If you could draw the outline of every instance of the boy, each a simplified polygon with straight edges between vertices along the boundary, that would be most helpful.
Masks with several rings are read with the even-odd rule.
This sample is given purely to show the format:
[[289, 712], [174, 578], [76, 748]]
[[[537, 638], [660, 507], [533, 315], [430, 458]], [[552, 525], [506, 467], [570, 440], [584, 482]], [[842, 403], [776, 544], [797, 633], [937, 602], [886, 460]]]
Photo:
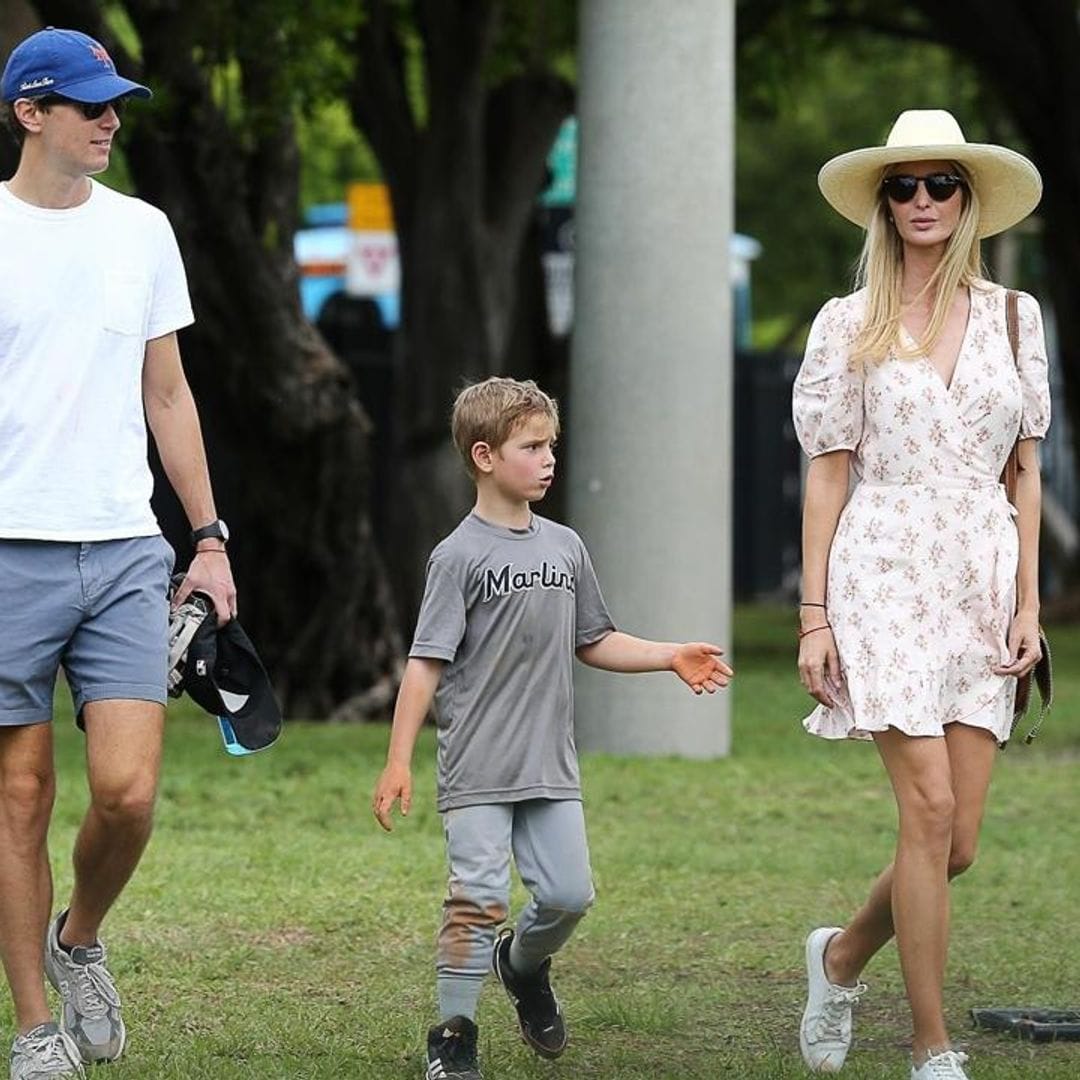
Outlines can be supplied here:
[[[426, 1080], [478, 1080], [476, 1006], [489, 963], [515, 1006], [523, 1039], [542, 1057], [557, 1058], [567, 1046], [566, 1026], [549, 981], [550, 956], [560, 949], [594, 900], [572, 726], [572, 655], [593, 667], [625, 672], [672, 670], [698, 694], [724, 688], [732, 675], [717, 646], [705, 643], [671, 644], [638, 639], [614, 630], [582, 540], [570, 529], [532, 514], [530, 504], [543, 498], [553, 479], [559, 419], [555, 402], [530, 381], [494, 377], [463, 390], [453, 406], [452, 434], [477, 487], [475, 508], [432, 553], [418, 625], [396, 705], [387, 763], [373, 795], [373, 810], [382, 827], [391, 830], [390, 810], [397, 799], [407, 815], [411, 799], [410, 757], [434, 696], [438, 715], [438, 808], [443, 814], [451, 877], [438, 944], [437, 981], [441, 1022], [429, 1031]], [[494, 931], [508, 916], [510, 854], [533, 897], [513, 930]]]

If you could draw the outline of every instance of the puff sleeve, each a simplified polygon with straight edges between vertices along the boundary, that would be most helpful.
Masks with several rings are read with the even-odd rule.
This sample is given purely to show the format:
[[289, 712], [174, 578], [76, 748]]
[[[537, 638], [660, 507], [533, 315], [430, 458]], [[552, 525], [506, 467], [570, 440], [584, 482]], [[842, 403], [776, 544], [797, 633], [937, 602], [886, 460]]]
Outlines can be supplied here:
[[857, 329], [847, 316], [846, 307], [841, 299], [835, 298], [826, 303], [815, 318], [809, 333], [805, 354], [793, 386], [793, 417], [796, 434], [805, 453], [811, 458], [836, 450], [854, 450], [860, 442], [863, 431], [863, 368], [850, 359], [851, 348]]
[[1021, 394], [1021, 417], [1019, 431], [1019, 439], [1042, 439], [1046, 434], [1050, 421], [1050, 397], [1047, 352], [1040, 306], [1034, 298], [1025, 292], [1018, 295], [1019, 337], [1018, 362]]

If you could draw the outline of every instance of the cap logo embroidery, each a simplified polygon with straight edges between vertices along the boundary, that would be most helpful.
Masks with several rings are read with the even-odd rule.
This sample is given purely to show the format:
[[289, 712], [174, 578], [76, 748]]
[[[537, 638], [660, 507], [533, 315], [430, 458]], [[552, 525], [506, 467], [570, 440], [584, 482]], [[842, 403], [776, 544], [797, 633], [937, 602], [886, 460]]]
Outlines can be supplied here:
[[30, 91], [45, 88], [53, 85], [55, 81], [52, 77], [44, 76], [31, 80], [25, 81], [19, 86], [20, 91]]
[[114, 65], [107, 51], [101, 45], [95, 44], [89, 47], [94, 58], [109, 68], [114, 70]]

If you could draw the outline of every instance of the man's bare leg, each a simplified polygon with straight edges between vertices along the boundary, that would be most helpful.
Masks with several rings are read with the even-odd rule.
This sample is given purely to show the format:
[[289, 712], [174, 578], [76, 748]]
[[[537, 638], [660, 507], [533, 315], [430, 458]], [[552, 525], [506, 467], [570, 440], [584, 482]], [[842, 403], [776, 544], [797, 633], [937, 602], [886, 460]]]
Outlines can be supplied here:
[[104, 918], [136, 868], [150, 836], [154, 803], [160, 769], [164, 723], [164, 707], [151, 701], [108, 700], [87, 703], [83, 711], [87, 743], [87, 763], [91, 802], [77, 838], [74, 854], [75, 885], [60, 939], [65, 946], [94, 944]]
[[0, 728], [0, 954], [13, 998], [17, 1027], [22, 1034], [53, 1018], [45, 996], [43, 972], [43, 948], [52, 900], [52, 884], [47, 845], [47, 834], [55, 793], [52, 729], [51, 723]]

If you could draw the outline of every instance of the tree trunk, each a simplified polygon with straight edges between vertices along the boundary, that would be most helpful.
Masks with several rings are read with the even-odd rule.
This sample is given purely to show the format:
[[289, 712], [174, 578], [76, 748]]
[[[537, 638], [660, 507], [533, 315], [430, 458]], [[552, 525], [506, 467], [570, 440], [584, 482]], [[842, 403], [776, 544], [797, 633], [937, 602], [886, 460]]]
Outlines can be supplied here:
[[1045, 183], [1040, 213], [1046, 224], [1041, 236], [1048, 266], [1053, 270], [1045, 276], [1055, 315], [1067, 410], [1072, 431], [1074, 460], [1080, 463], [1080, 316], [1074, 298], [1080, 278], [1080, 31], [1075, 0], [1047, 0], [1035, 5], [1019, 0], [1000, 0], [994, 3], [971, 0], [951, 4], [946, 12], [929, 0], [917, 4], [924, 12], [930, 32], [973, 62], [994, 89], [1026, 143]]
[[[291, 242], [296, 220], [297, 146], [286, 110], [272, 129], [254, 121], [242, 132], [230, 124], [213, 98], [207, 73], [192, 60], [200, 23], [197, 12], [148, 0], [130, 0], [126, 8], [139, 35], [145, 69], [161, 92], [150, 106], [134, 110], [126, 144], [131, 172], [140, 195], [169, 214], [184, 254], [197, 322], [180, 334], [186, 369], [201, 412], [219, 511], [232, 525], [231, 545], [242, 622], [254, 638], [288, 713], [322, 719], [341, 701], [393, 681], [401, 648], [394, 603], [372, 535], [367, 508], [370, 477], [368, 425], [346, 371], [301, 313]], [[106, 43], [122, 71], [140, 77], [139, 66], [112, 41], [96, 4], [40, 1], [37, 9], [50, 22], [79, 25]], [[245, 90], [257, 102], [267, 67], [241, 59]], [[183, 562], [188, 554], [185, 524], [166, 508], [162, 513]]]
[[[1080, 31], [1075, 0], [1048, 0], [1036, 5], [1014, 0], [984, 3], [973, 0], [952, 4], [947, 12], [927, 0], [918, 5], [924, 10], [928, 26], [945, 43], [969, 58], [997, 93], [1027, 145], [1044, 181], [1044, 192], [1040, 212], [1044, 222], [1041, 239], [1049, 272], [1046, 276], [1048, 297], [1054, 313], [1066, 408], [1072, 436], [1073, 461], [1080, 465], [1080, 315], [1074, 297], [1080, 278]], [[1065, 568], [1067, 585], [1075, 592], [1080, 584], [1080, 564]]]
[[[1073, 295], [1080, 280], [1080, 31], [1075, 0], [1043, 0], [1035, 5], [1024, 0], [957, 0], [944, 6], [932, 0], [915, 0], [909, 12], [859, 0], [838, 0], [818, 8], [806, 3], [802, 15], [831, 30], [864, 30], [898, 38], [934, 41], [951, 49], [975, 65], [1024, 140], [1044, 180], [1041, 241], [1047, 264], [1047, 293], [1054, 310], [1067, 413], [1071, 428], [1073, 459], [1080, 468], [1080, 315]], [[770, 24], [790, 11], [792, 5], [784, 0], [748, 0], [740, 5], [740, 32], [744, 40], [767, 31]], [[1074, 588], [1080, 588], [1080, 564], [1065, 571]]]
[[4, 131], [0, 131], [0, 180], [5, 180], [13, 176], [18, 164], [19, 154], [15, 141]]
[[5, 0], [0, 7], [0, 67], [2, 67], [12, 49], [23, 39], [41, 27], [41, 22], [28, 0]]
[[452, 399], [465, 382], [495, 374], [527, 374], [508, 351], [517, 314], [518, 263], [545, 174], [545, 159], [559, 126], [572, 109], [574, 92], [566, 81], [545, 71], [526, 71], [488, 87], [484, 75], [497, 36], [500, 5], [490, 0], [416, 0], [415, 7], [425, 55], [427, 121], [421, 128], [413, 114], [405, 88], [404, 48], [385, 0], [373, 0], [358, 41], [359, 67], [350, 102], [355, 120], [375, 150], [390, 188], [402, 261], [403, 301], [396, 372], [397, 413], [394, 578], [404, 611], [413, 611], [418, 600], [426, 554], [455, 524], [469, 504], [472, 489], [449, 441], [448, 420]]
[[[0, 0], [0, 70], [3, 66], [12, 49], [22, 40], [41, 26], [36, 14], [25, 0]], [[13, 175], [17, 167], [19, 159], [19, 146], [4, 126], [0, 124], [0, 180], [7, 179]]]

